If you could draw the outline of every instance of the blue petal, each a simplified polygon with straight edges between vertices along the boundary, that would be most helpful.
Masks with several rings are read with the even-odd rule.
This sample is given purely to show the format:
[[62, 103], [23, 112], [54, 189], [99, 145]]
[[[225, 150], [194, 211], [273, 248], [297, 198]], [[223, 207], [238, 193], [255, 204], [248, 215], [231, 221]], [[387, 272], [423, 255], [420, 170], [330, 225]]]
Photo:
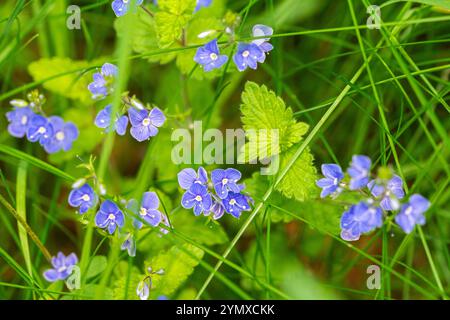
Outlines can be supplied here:
[[181, 171], [177, 174], [178, 180], [178, 182], [181, 188], [185, 190], [188, 190], [195, 181], [197, 177], [195, 170], [191, 168], [186, 168]]
[[142, 203], [142, 207], [146, 209], [157, 209], [159, 206], [159, 201], [158, 197], [155, 192], [145, 192], [143, 196]]

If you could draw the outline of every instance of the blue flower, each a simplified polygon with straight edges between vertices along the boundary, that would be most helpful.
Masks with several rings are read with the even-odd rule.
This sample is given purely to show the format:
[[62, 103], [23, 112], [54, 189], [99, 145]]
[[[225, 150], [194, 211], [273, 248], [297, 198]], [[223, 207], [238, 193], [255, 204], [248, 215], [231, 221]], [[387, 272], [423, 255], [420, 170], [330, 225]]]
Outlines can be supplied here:
[[320, 197], [323, 198], [331, 194], [337, 193], [340, 189], [339, 185], [340, 181], [345, 177], [340, 166], [336, 164], [324, 164], [321, 166], [322, 174], [326, 177], [316, 181], [316, 185], [322, 189]]
[[224, 199], [228, 196], [228, 192], [231, 191], [238, 194], [241, 190], [239, 186], [237, 185], [237, 181], [239, 181], [241, 177], [241, 173], [237, 170], [233, 168], [229, 168], [227, 169], [217, 169], [212, 171], [211, 175], [211, 179], [214, 186], [215, 191], [219, 198]]
[[151, 278], [147, 278], [142, 281], [139, 282], [137, 287], [136, 289], [136, 293], [138, 297], [139, 295], [140, 300], [147, 300], [150, 294], [150, 288], [149, 279]]
[[353, 241], [358, 240], [361, 234], [369, 232], [378, 227], [381, 227], [383, 221], [382, 220], [383, 217], [381, 208], [371, 206], [363, 202], [361, 202], [356, 205], [351, 206], [349, 210], [345, 212], [341, 218], [341, 229], [342, 227], [341, 237], [345, 240], [349, 241]]
[[240, 193], [236, 193], [230, 191], [225, 199], [222, 200], [222, 203], [227, 213], [231, 214], [232, 215], [236, 218], [240, 217], [242, 211], [249, 211], [251, 208], [249, 204], [249, 202], [250, 198]]
[[134, 108], [130, 108], [128, 111], [129, 116], [132, 127], [130, 131], [131, 135], [138, 141], [141, 142], [150, 138], [154, 136], [158, 133], [158, 127], [161, 127], [165, 123], [166, 118], [161, 110], [155, 107], [151, 111], [145, 110], [138, 110]]
[[[162, 219], [162, 213], [156, 209], [160, 208], [159, 207], [159, 200], [155, 192], [145, 192], [143, 195], [140, 207], [138, 209], [138, 213], [142, 219], [146, 221], [146, 222], [154, 227], [158, 226]], [[142, 222], [135, 218], [134, 226], [139, 229], [142, 227]], [[133, 204], [130, 205], [133, 206]]]
[[93, 74], [93, 82], [88, 85], [88, 89], [92, 94], [92, 99], [103, 99], [113, 91], [114, 79], [118, 72], [117, 68], [114, 64], [106, 63], [101, 67], [101, 71]]
[[244, 71], [248, 66], [252, 69], [257, 69], [257, 62], [263, 63], [265, 60], [265, 54], [263, 50], [257, 45], [253, 43], [239, 43], [238, 46], [237, 53], [232, 57], [239, 71]]
[[72, 190], [69, 195], [68, 199], [68, 203], [73, 207], [79, 207], [79, 214], [83, 214], [93, 207], [97, 202], [97, 197], [94, 191], [90, 185], [86, 183], [80, 187]]
[[216, 220], [220, 219], [223, 215], [225, 211], [225, 209], [222, 203], [222, 201], [216, 200], [214, 200], [212, 205], [209, 211], [209, 213], [212, 213], [213, 215], [213, 219]]
[[[111, 103], [104, 108], [104, 109], [100, 110], [96, 117], [95, 121], [95, 125], [100, 128], [106, 129], [105, 132], [109, 132], [110, 125], [111, 119], [112, 107]], [[125, 135], [128, 124], [128, 118], [126, 115], [120, 116], [117, 114], [114, 120], [114, 125], [111, 127], [121, 136]]]
[[132, 234], [128, 234], [125, 239], [121, 246], [121, 250], [127, 250], [128, 253], [130, 257], [135, 257], [136, 253], [136, 242], [134, 237]]
[[369, 181], [369, 177], [371, 164], [371, 160], [369, 157], [362, 155], [355, 155], [352, 157], [352, 161], [348, 170], [348, 174], [350, 175], [351, 179], [349, 188], [352, 190], [360, 189], [366, 186]]
[[208, 72], [214, 69], [219, 68], [227, 62], [228, 58], [226, 55], [220, 55], [219, 49], [217, 43], [217, 39], [214, 39], [203, 46], [198, 48], [196, 53], [194, 57], [194, 61], [200, 64], [204, 67], [204, 72]]
[[95, 217], [95, 222], [98, 227], [103, 229], [107, 228], [109, 233], [113, 234], [117, 227], [123, 227], [124, 223], [124, 216], [122, 212], [117, 205], [113, 202], [109, 200], [105, 200], [101, 205], [100, 208]]
[[[114, 12], [117, 17], [123, 16], [124, 15], [128, 12], [129, 8], [130, 5], [133, 0], [114, 0], [111, 5]], [[142, 4], [143, 2], [143, 0], [136, 0], [135, 3], [135, 5], [136, 7]]]
[[208, 191], [207, 187], [200, 184], [195, 183], [183, 194], [181, 203], [184, 208], [189, 209], [194, 208], [194, 214], [197, 216], [203, 212], [207, 213], [212, 205], [212, 200], [211, 196]]
[[395, 175], [386, 183], [386, 186], [383, 185], [374, 180], [370, 181], [367, 186], [371, 192], [372, 195], [377, 198], [381, 198], [380, 206], [384, 210], [388, 211], [395, 210], [399, 209], [399, 205], [398, 199], [402, 199], [405, 195], [403, 188], [403, 180], [399, 176]]
[[77, 127], [71, 122], [67, 122], [65, 123], [63, 119], [57, 116], [53, 116], [49, 118], [49, 122], [52, 127], [53, 131], [52, 136], [47, 139], [45, 144], [43, 145], [45, 150], [49, 153], [54, 153], [62, 149], [66, 151], [70, 150], [72, 146], [72, 142], [78, 138], [79, 133]]
[[29, 107], [16, 107], [11, 111], [6, 113], [7, 120], [9, 121], [8, 132], [14, 137], [20, 138], [24, 137], [27, 132], [29, 125], [30, 121], [35, 114]]
[[256, 24], [252, 29], [252, 36], [255, 37], [268, 37], [266, 38], [262, 38], [253, 40], [252, 43], [256, 44], [264, 53], [266, 53], [272, 50], [273, 50], [273, 46], [268, 42], [273, 34], [273, 30], [271, 27], [264, 25], [260, 24]]
[[32, 142], [40, 141], [38, 142], [42, 145], [45, 145], [48, 141], [53, 135], [53, 128], [50, 123], [48, 119], [40, 115], [35, 114], [31, 119], [27, 131], [27, 139]]
[[203, 167], [199, 167], [197, 174], [194, 169], [190, 168], [183, 169], [183, 170], [179, 172], [177, 176], [178, 178], [178, 182], [181, 188], [185, 190], [189, 190], [192, 185], [192, 184], [197, 183], [204, 185], [206, 185], [208, 180], [207, 172], [206, 171]]
[[50, 282], [54, 282], [58, 280], [65, 280], [72, 273], [73, 267], [77, 264], [78, 260], [76, 254], [72, 253], [66, 257], [61, 251], [56, 256], [51, 259], [51, 263], [54, 269], [49, 269], [44, 272], [43, 275], [46, 280]]
[[402, 228], [404, 232], [409, 234], [414, 228], [415, 224], [421, 225], [425, 224], [426, 220], [423, 214], [430, 206], [430, 202], [425, 198], [419, 194], [413, 194], [410, 198], [408, 203], [404, 204], [401, 208], [400, 212], [395, 216], [395, 220], [398, 225]]
[[195, 8], [194, 12], [196, 12], [202, 8], [200, 7], [209, 7], [211, 5], [212, 1], [213, 0], [197, 0], [196, 8]]

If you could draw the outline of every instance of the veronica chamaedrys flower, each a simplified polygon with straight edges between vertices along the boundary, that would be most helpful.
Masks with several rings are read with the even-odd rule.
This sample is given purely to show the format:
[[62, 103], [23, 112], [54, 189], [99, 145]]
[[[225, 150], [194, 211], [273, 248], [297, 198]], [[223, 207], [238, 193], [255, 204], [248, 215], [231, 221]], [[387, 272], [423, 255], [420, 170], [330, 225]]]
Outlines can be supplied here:
[[272, 50], [273, 50], [273, 46], [268, 42], [273, 34], [273, 30], [271, 27], [264, 25], [260, 24], [256, 24], [252, 29], [252, 36], [255, 37], [268, 37], [266, 38], [262, 38], [253, 40], [252, 43], [256, 44], [264, 53], [266, 53]]
[[341, 237], [345, 240], [349, 241], [353, 241], [358, 240], [361, 234], [369, 232], [382, 225], [383, 221], [382, 219], [383, 217], [382, 211], [379, 207], [375, 207], [368, 204], [364, 202], [361, 202], [356, 205], [351, 206], [348, 211], [344, 212], [343, 216], [341, 218], [341, 229], [342, 227]]
[[27, 139], [32, 142], [39, 141], [40, 145], [44, 145], [53, 134], [53, 128], [50, 123], [48, 119], [40, 115], [35, 114], [31, 119], [28, 126], [27, 133]]
[[222, 203], [227, 213], [231, 214], [232, 215], [236, 218], [240, 217], [242, 211], [248, 211], [251, 209], [249, 203], [249, 198], [246, 196], [240, 193], [235, 193], [230, 191], [225, 199], [222, 200]]
[[253, 43], [239, 43], [236, 54], [232, 57], [239, 71], [244, 71], [249, 67], [252, 69], [257, 69], [257, 62], [263, 63], [265, 60], [265, 54], [263, 50], [257, 45]]
[[196, 12], [202, 8], [203, 7], [209, 7], [211, 5], [212, 1], [213, 0], [197, 0], [196, 8], [195, 8], [194, 12]]
[[323, 164], [321, 167], [322, 174], [326, 177], [316, 181], [316, 185], [322, 189], [320, 197], [323, 198], [331, 194], [338, 193], [340, 188], [339, 185], [340, 181], [345, 177], [340, 166], [336, 164]]
[[356, 190], [364, 187], [368, 184], [371, 164], [371, 159], [364, 155], [355, 155], [352, 157], [352, 161], [347, 171], [351, 178], [349, 188], [352, 190]]
[[114, 65], [109, 63], [105, 63], [101, 68], [100, 72], [93, 73], [93, 82], [88, 85], [88, 89], [92, 94], [92, 99], [103, 99], [113, 91], [114, 79], [118, 72], [118, 68]]
[[214, 39], [203, 46], [198, 48], [194, 57], [194, 61], [203, 66], [205, 72], [208, 72], [214, 69], [219, 68], [225, 64], [228, 60], [228, 56], [224, 55], [220, 55], [219, 49], [217, 43], [217, 39]]
[[194, 183], [183, 195], [182, 198], [181, 203], [184, 208], [189, 209], [194, 208], [194, 214], [197, 216], [203, 212], [207, 213], [212, 205], [212, 199], [210, 194], [207, 188], [203, 185]]
[[73, 207], [79, 207], [79, 214], [83, 214], [93, 207], [97, 202], [97, 197], [94, 191], [90, 185], [86, 183], [80, 187], [72, 190], [69, 195], [68, 200], [69, 205]]
[[233, 168], [229, 168], [227, 169], [216, 169], [211, 172], [211, 179], [214, 186], [215, 191], [219, 198], [224, 199], [228, 196], [228, 192], [231, 191], [238, 194], [241, 190], [237, 183], [241, 177], [241, 172]]
[[100, 208], [95, 217], [95, 221], [96, 225], [100, 228], [107, 229], [110, 234], [113, 234], [117, 227], [123, 227], [124, 223], [124, 216], [122, 212], [116, 204], [110, 200], [106, 200], [101, 204]]
[[395, 216], [395, 220], [398, 225], [402, 228], [405, 233], [409, 234], [414, 228], [416, 224], [420, 225], [424, 225], [426, 221], [425, 217], [423, 214], [430, 206], [430, 202], [425, 198], [419, 194], [413, 194], [410, 198], [408, 203], [404, 204], [401, 208], [400, 212]]
[[[162, 216], [161, 212], [157, 210], [159, 207], [159, 200], [157, 194], [154, 192], [144, 192], [141, 203], [138, 212], [141, 218], [154, 227], [156, 227], [161, 222]], [[142, 226], [142, 222], [136, 219], [135, 225], [139, 230]]]
[[62, 150], [67, 151], [71, 149], [73, 141], [77, 139], [79, 134], [77, 127], [71, 122], [66, 122], [61, 118], [57, 116], [52, 116], [49, 118], [49, 122], [53, 130], [53, 134], [47, 139], [45, 144], [43, 145], [46, 152], [50, 153], [54, 153], [62, 149]]
[[[114, 12], [117, 17], [123, 16], [124, 15], [128, 12], [130, 8], [129, 8], [133, 0], [114, 0], [111, 5]], [[143, 2], [143, 0], [134, 0], [134, 3], [136, 7], [142, 4]]]
[[126, 236], [126, 237], [124, 241], [121, 246], [121, 250], [127, 250], [129, 256], [131, 257], [135, 257], [136, 253], [136, 241], [134, 236], [130, 233]]
[[210, 208], [209, 212], [213, 214], [213, 219], [216, 220], [220, 219], [223, 215], [225, 211], [225, 209], [221, 201], [215, 200], [214, 199], [213, 204]]
[[31, 108], [27, 107], [15, 107], [13, 110], [6, 113], [7, 120], [9, 121], [8, 130], [11, 136], [21, 138], [25, 136], [27, 132], [31, 118], [35, 115]]
[[[110, 127], [112, 108], [112, 104], [108, 104], [104, 109], [100, 110], [95, 119], [95, 124], [97, 127], [105, 129], [105, 132], [109, 132]], [[121, 116], [120, 117], [118, 113], [114, 118], [114, 125], [111, 127], [121, 136], [125, 135], [128, 124], [128, 117], [125, 115]]]
[[148, 282], [150, 281], [148, 277], [147, 279], [140, 281], [136, 289], [136, 293], [140, 300], [146, 300], [149, 298], [150, 292], [150, 288], [151, 284]]
[[51, 262], [53, 268], [45, 271], [43, 275], [46, 280], [50, 282], [54, 282], [58, 280], [65, 280], [72, 272], [73, 268], [78, 262], [77, 256], [73, 252], [66, 257], [62, 252], [58, 252], [58, 254], [54, 257], [52, 257]]
[[147, 110], [138, 110], [134, 108], [130, 108], [128, 111], [129, 116], [132, 127], [130, 130], [131, 135], [138, 141], [141, 142], [150, 138], [154, 136], [158, 133], [158, 127], [161, 127], [164, 123], [166, 119], [163, 113], [160, 109], [155, 107], [151, 111]]
[[403, 188], [403, 181], [398, 175], [394, 175], [385, 185], [377, 183], [377, 181], [373, 180], [369, 182], [367, 186], [373, 196], [377, 198], [381, 198], [380, 205], [382, 209], [388, 211], [395, 210], [399, 209], [400, 205], [398, 200], [404, 198], [405, 194]]
[[197, 174], [194, 169], [190, 168], [188, 168], [184, 169], [177, 174], [179, 184], [182, 189], [187, 190], [195, 183], [206, 185], [208, 180], [207, 172], [206, 171], [203, 167], [199, 167]]

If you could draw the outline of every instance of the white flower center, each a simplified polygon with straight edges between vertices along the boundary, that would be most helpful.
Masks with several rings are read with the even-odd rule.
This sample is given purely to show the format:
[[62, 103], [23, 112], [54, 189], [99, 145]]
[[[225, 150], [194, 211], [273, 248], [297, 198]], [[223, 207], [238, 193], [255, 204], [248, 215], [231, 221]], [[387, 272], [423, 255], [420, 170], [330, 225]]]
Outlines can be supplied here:
[[113, 220], [114, 221], [116, 217], [115, 216], [115, 215], [111, 213], [112, 214], [109, 214], [108, 218], [109, 220]]
[[24, 125], [26, 124], [28, 119], [27, 116], [22, 116], [21, 120], [21, 124]]
[[146, 126], [150, 125], [151, 121], [150, 118], [145, 118], [142, 122], [143, 125]]
[[45, 127], [39, 127], [38, 132], [38, 133], [43, 134], [47, 131], [46, 130]]
[[245, 50], [242, 54], [243, 57], [246, 58], [250, 55], [250, 52], [247, 50]]
[[405, 214], [407, 215], [410, 215], [413, 211], [413, 210], [412, 206], [407, 206], [409, 207], [405, 210]]
[[56, 138], [59, 142], [60, 141], [64, 140], [65, 136], [64, 132], [60, 131], [56, 133]]
[[199, 195], [198, 194], [195, 198], [196, 201], [202, 201], [202, 197]]
[[226, 178], [225, 177], [222, 181], [223, 186], [224, 185], [228, 183], [228, 179]]
[[218, 59], [218, 55], [214, 53], [211, 53], [210, 56], [211, 60], [215, 61], [216, 60]]
[[236, 200], [235, 199], [231, 199], [229, 202], [230, 205], [235, 205], [236, 204]]
[[67, 266], [64, 266], [60, 267], [57, 271], [60, 273], [64, 272], [67, 268], [65, 267]]
[[145, 208], [141, 207], [140, 210], [140, 215], [143, 216], [147, 215], [147, 210]]
[[88, 194], [84, 194], [82, 197], [82, 200], [86, 202], [90, 201], [90, 196]]

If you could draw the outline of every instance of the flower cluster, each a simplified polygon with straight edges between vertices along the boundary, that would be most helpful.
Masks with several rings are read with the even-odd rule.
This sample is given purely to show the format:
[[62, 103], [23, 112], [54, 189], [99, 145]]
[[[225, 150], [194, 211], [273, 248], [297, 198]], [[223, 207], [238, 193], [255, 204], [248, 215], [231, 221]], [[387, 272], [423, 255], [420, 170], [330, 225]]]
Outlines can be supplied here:
[[35, 90], [27, 95], [28, 100], [13, 100], [9, 103], [13, 106], [13, 110], [6, 113], [6, 116], [9, 123], [8, 127], [8, 131], [13, 137], [20, 138], [25, 137], [31, 142], [38, 142], [44, 148], [47, 153], [54, 153], [61, 150], [68, 151], [71, 149], [73, 141], [77, 139], [79, 134], [77, 127], [71, 122], [65, 122], [60, 116], [54, 116], [46, 117], [42, 110], [42, 106], [45, 102], [44, 96]]
[[[182, 197], [181, 203], [184, 208], [189, 209], [193, 209], [195, 215], [197, 216], [203, 213], [206, 216], [212, 215], [213, 219], [217, 220], [223, 216], [224, 212], [230, 214], [236, 218], [240, 217], [242, 211], [248, 211], [251, 209], [250, 204], [254, 201], [247, 195], [242, 193], [243, 189], [245, 188], [243, 184], [237, 184], [241, 177], [241, 173], [237, 170], [232, 168], [225, 169], [216, 169], [211, 172], [211, 184], [208, 183], [208, 176], [206, 170], [201, 166], [196, 173], [192, 168], [184, 169], [178, 173], [178, 182], [181, 188], [186, 190]], [[215, 190], [214, 194], [210, 189]]]
[[382, 226], [384, 217], [389, 217], [388, 212], [395, 212], [395, 221], [405, 233], [410, 233], [416, 224], [423, 225], [425, 222], [424, 212], [429, 209], [430, 204], [428, 200], [419, 194], [415, 194], [411, 195], [408, 202], [401, 204], [401, 200], [405, 198], [405, 193], [403, 189], [403, 180], [398, 176], [383, 168], [380, 168], [378, 176], [372, 179], [370, 172], [372, 164], [370, 157], [362, 155], [354, 155], [347, 171], [348, 177], [346, 177], [340, 166], [336, 164], [323, 164], [321, 168], [324, 177], [315, 183], [322, 189], [321, 194], [322, 198], [329, 196], [336, 198], [345, 191], [350, 192], [356, 192], [364, 196], [364, 200], [355, 205], [353, 205], [341, 216], [341, 236], [344, 240], [351, 241], [359, 240], [361, 234], [369, 232]]
[[58, 280], [64, 280], [68, 278], [72, 272], [74, 267], [78, 263], [78, 259], [74, 252], [66, 257], [61, 251], [56, 256], [51, 259], [51, 263], [53, 267], [52, 269], [49, 269], [44, 272], [43, 275], [46, 280], [50, 282], [54, 282]]
[[[125, 135], [129, 121], [131, 124], [130, 132], [134, 139], [140, 142], [147, 140], [154, 136], [158, 133], [158, 128], [164, 124], [166, 118], [163, 112], [157, 107], [150, 108], [149, 106], [145, 107], [135, 98], [129, 98], [127, 95], [123, 100], [124, 105], [121, 113], [112, 114], [112, 105], [110, 104], [98, 112], [94, 122], [96, 126], [108, 132], [112, 129], [121, 136]], [[94, 81], [87, 86], [94, 99], [103, 99], [113, 92], [114, 77], [117, 76], [118, 70], [116, 66], [106, 62], [102, 67], [100, 72], [94, 73], [93, 78]], [[128, 108], [128, 116], [124, 114]]]
[[[266, 58], [266, 54], [272, 50], [273, 46], [268, 42], [273, 33], [273, 29], [267, 26], [260, 24], [256, 24], [251, 31], [254, 38], [258, 38], [248, 43], [240, 42], [237, 47], [237, 51], [233, 57], [233, 60], [238, 70], [242, 72], [248, 68], [257, 69], [258, 62], [263, 63]], [[203, 66], [205, 72], [222, 67], [227, 62], [228, 58], [225, 54], [221, 56], [216, 38], [198, 49], [194, 57], [194, 61]]]

